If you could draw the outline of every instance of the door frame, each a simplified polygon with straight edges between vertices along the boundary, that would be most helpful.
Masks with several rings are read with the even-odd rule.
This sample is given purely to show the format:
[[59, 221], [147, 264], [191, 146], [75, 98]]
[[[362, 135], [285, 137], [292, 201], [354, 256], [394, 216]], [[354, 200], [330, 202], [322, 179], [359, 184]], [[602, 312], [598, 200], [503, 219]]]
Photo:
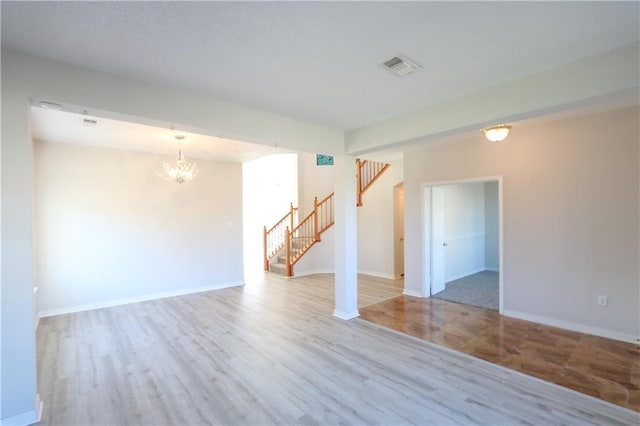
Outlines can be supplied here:
[[431, 297], [432, 257], [432, 203], [431, 199], [433, 187], [437, 186], [473, 183], [498, 182], [498, 201], [499, 223], [498, 230], [499, 234], [498, 238], [499, 246], [499, 313], [502, 314], [504, 309], [504, 286], [505, 288], [504, 275], [505, 265], [503, 257], [504, 250], [503, 205], [503, 175], [499, 175], [452, 180], [423, 182], [421, 185], [422, 203], [422, 227], [423, 231], [422, 240], [422, 249], [425, 257], [422, 259], [423, 283], [422, 293], [427, 297]]
[[[404, 277], [404, 182], [401, 182], [393, 186], [393, 228], [394, 250], [393, 256], [394, 258], [394, 279], [399, 279]], [[402, 206], [400, 206], [399, 195], [402, 191]], [[402, 239], [398, 238], [402, 235]]]

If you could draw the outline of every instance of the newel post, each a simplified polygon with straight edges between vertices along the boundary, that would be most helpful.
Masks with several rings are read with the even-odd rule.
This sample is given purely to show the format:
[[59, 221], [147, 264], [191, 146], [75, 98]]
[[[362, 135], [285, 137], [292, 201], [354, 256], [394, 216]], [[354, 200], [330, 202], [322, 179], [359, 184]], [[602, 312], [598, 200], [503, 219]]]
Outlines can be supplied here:
[[359, 206], [357, 207], [362, 206], [362, 177], [361, 172], [362, 166], [361, 161], [360, 159], [356, 159], [356, 169], [357, 191], [357, 201], [356, 205]]
[[263, 228], [263, 253], [264, 267], [264, 271], [269, 271], [269, 262], [267, 250], [267, 229], [265, 225]]
[[290, 229], [293, 229], [294, 227], [294, 209], [293, 204], [294, 203], [290, 202]]
[[314, 237], [315, 241], [319, 242], [320, 240], [320, 236], [318, 224], [318, 201], [317, 197], [318, 196], [314, 197]]
[[291, 261], [291, 238], [290, 231], [289, 227], [286, 227], [285, 232], [285, 258], [286, 266], [285, 275], [289, 277], [293, 276]]

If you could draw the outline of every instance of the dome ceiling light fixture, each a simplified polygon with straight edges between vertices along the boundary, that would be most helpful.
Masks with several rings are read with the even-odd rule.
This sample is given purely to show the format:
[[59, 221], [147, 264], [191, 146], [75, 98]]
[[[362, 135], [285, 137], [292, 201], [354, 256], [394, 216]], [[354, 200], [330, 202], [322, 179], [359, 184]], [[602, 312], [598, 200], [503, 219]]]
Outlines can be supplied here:
[[512, 127], [504, 124], [500, 124], [495, 126], [489, 127], [482, 130], [482, 131], [487, 139], [492, 142], [499, 142], [504, 140], [508, 135]]

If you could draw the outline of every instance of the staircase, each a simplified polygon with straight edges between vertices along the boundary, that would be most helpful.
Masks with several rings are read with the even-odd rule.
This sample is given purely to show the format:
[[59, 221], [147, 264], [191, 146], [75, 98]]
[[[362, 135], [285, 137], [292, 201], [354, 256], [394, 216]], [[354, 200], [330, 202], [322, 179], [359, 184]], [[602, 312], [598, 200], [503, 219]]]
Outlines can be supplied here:
[[[293, 267], [312, 246], [321, 241], [321, 235], [334, 224], [334, 193], [331, 193], [319, 202], [317, 197], [314, 198], [314, 209], [302, 221], [298, 221], [298, 209], [290, 203], [289, 212], [285, 215], [269, 229], [265, 226], [263, 233], [264, 270], [281, 273], [288, 277], [293, 277]], [[356, 163], [357, 189], [357, 206], [362, 206], [362, 194], [379, 178], [381, 174], [389, 168], [390, 164], [358, 159]]]

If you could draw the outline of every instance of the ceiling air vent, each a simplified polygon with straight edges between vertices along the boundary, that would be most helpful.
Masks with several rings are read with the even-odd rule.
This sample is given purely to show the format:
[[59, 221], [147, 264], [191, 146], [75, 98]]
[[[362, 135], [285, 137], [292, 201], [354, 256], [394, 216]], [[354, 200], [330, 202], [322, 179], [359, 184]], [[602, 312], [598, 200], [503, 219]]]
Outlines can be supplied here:
[[399, 77], [403, 77], [412, 73], [416, 71], [422, 67], [417, 63], [402, 55], [397, 55], [382, 63], [381, 66], [386, 69], [390, 72]]
[[98, 125], [98, 120], [91, 118], [83, 117], [82, 116], [81, 121], [84, 126], [90, 127], [94, 127]]

